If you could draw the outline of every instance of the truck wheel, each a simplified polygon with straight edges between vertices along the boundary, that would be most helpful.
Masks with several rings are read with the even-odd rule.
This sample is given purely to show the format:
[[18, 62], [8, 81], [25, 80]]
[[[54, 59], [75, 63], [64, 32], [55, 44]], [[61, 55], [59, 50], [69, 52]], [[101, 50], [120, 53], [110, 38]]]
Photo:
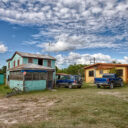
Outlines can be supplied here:
[[72, 89], [72, 85], [70, 83], [68, 87], [71, 89]]
[[100, 86], [101, 85], [97, 84], [97, 88], [100, 88]]
[[120, 86], [123, 87], [123, 81], [121, 81]]
[[112, 82], [110, 85], [110, 89], [113, 89], [114, 88], [114, 84]]

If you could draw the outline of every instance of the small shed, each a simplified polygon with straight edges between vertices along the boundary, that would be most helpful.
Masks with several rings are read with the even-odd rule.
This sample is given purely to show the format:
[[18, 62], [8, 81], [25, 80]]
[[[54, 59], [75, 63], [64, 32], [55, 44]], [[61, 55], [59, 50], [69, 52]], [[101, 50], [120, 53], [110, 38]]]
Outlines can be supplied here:
[[3, 85], [4, 83], [4, 74], [0, 74], [0, 85]]
[[53, 80], [53, 74], [55, 71], [55, 69], [49, 67], [41, 66], [36, 64], [32, 64], [28, 63], [30, 64], [24, 64], [20, 66], [10, 69], [9, 68], [10, 73], [9, 78], [9, 84], [10, 88], [14, 88], [15, 87], [19, 88], [19, 89], [24, 91], [28, 91], [43, 90], [47, 88], [52, 88], [53, 86], [54, 81]]

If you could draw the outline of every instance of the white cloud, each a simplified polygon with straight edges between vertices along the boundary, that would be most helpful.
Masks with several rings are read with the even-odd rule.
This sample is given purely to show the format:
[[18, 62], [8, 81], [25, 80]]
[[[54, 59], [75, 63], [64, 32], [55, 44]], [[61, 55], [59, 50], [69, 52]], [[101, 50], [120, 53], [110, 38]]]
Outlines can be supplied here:
[[90, 49], [95, 48], [117, 48], [121, 45], [115, 43], [111, 43], [113, 42], [113, 38], [109, 38], [108, 40], [108, 37], [106, 41], [106, 39], [103, 38], [105, 37], [100, 36], [98, 37], [94, 35], [90, 35], [82, 36], [84, 35], [77, 36], [73, 35], [75, 36], [69, 36], [66, 34], [61, 34], [63, 35], [56, 36], [57, 42], [53, 43], [52, 42], [49, 46], [49, 43], [42, 43], [38, 45], [36, 45], [46, 51], [58, 52], [61, 51], [69, 51], [75, 49], [83, 49], [92, 48]]
[[[128, 32], [127, 25], [128, 27], [128, 17], [127, 13], [128, 7], [128, 1], [106, 0], [95, 0], [97, 1], [91, 0], [34, 0], [36, 1], [30, 0], [21, 0], [17, 1], [11, 0], [0, 0], [0, 20], [8, 21], [8, 22], [26, 25], [33, 25], [42, 27], [37, 34], [33, 35], [33, 39], [42, 39], [44, 36], [46, 40], [37, 45], [47, 51], [49, 50], [47, 42], [50, 42], [52, 37], [52, 41], [50, 51], [64, 51], [73, 49], [92, 48], [121, 48], [122, 44], [117, 43], [123, 39], [127, 39], [123, 43], [128, 42], [127, 36]], [[123, 32], [119, 30], [123, 28]], [[108, 35], [104, 35], [105, 31]]]
[[0, 53], [5, 53], [8, 49], [3, 43], [0, 43]]
[[93, 60], [94, 57], [96, 61], [96, 63], [112, 63], [112, 61], [115, 61], [119, 63], [119, 62], [123, 64], [128, 64], [128, 57], [126, 56], [125, 55], [123, 59], [116, 59], [111, 57], [111, 56], [100, 53], [94, 54], [82, 54], [71, 52], [67, 55], [68, 56], [60, 54], [56, 56], [57, 62], [57, 66], [60, 68], [64, 68], [64, 66], [66, 67], [70, 65], [71, 64], [90, 64], [90, 60]]

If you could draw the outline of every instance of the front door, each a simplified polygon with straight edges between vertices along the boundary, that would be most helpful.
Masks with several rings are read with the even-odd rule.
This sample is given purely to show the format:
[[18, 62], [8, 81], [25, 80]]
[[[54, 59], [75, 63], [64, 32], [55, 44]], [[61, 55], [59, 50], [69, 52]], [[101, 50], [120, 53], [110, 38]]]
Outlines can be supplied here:
[[52, 89], [53, 87], [53, 72], [48, 72], [47, 81], [47, 87], [48, 89]]

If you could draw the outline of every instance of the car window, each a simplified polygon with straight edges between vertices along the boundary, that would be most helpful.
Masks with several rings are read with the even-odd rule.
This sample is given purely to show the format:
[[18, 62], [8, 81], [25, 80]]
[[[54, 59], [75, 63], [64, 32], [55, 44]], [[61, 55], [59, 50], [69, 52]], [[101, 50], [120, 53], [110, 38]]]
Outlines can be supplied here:
[[70, 79], [70, 76], [61, 76], [61, 80]]
[[103, 78], [114, 78], [114, 75], [103, 75]]

